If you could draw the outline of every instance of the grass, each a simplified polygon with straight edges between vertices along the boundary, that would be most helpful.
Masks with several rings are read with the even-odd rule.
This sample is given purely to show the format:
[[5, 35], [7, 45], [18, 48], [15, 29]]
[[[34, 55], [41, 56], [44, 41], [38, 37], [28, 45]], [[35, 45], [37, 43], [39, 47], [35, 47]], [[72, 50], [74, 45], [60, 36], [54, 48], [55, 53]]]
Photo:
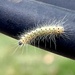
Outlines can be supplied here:
[[24, 50], [23, 55], [22, 52], [22, 48], [19, 48], [12, 56], [12, 53], [15, 49], [15, 47], [18, 43], [18, 41], [14, 39], [9, 37], [2, 34], [0, 34], [0, 75], [75, 75], [75, 61], [61, 56], [51, 53], [35, 47], [28, 45], [27, 50], [26, 50], [25, 46], [23, 50]]

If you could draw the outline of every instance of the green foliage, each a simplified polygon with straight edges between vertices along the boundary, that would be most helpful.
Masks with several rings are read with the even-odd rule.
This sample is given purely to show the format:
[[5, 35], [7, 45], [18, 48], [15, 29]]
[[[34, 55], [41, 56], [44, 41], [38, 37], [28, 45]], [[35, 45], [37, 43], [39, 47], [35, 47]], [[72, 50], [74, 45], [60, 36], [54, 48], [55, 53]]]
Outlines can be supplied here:
[[[19, 47], [16, 52], [12, 55], [13, 51], [15, 50], [15, 46], [18, 45], [18, 41], [9, 37], [6, 36], [2, 34], [0, 34], [0, 75], [75, 75], [75, 62], [73, 60], [59, 56], [43, 50], [32, 46], [28, 45], [27, 48], [25, 46], [24, 48], [22, 47], [17, 46]], [[24, 50], [23, 54], [22, 51], [22, 50]]]

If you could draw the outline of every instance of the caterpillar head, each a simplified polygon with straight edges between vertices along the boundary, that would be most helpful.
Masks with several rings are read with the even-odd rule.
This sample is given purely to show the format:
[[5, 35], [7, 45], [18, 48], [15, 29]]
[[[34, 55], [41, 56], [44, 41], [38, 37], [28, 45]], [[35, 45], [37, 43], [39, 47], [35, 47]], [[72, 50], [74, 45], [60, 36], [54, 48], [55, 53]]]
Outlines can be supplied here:
[[28, 44], [30, 41], [31, 37], [28, 36], [30, 35], [28, 35], [21, 37], [21, 38], [18, 43], [20, 45]]
[[18, 43], [19, 45], [23, 45], [23, 41], [22, 43], [21, 39]]
[[25, 42], [24, 37], [21, 37], [21, 38], [18, 43], [19, 45], [23, 45]]

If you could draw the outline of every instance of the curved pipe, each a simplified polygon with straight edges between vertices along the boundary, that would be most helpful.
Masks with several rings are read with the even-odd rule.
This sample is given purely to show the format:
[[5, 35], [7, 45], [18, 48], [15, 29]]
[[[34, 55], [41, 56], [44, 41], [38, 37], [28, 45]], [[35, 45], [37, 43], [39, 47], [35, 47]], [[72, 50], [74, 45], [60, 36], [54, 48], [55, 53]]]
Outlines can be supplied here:
[[[70, 40], [67, 39], [65, 40], [61, 38], [56, 38], [56, 46], [57, 46], [55, 50], [54, 44], [53, 41], [50, 48], [50, 42], [48, 41], [42, 42], [40, 39], [39, 45], [38, 47], [38, 43], [37, 39], [35, 42], [35, 46], [43, 49], [49, 51], [56, 53], [60, 55], [62, 55], [69, 58], [74, 59], [75, 59], [75, 34], [74, 36], [75, 30], [75, 12], [73, 11], [72, 11], [62, 8], [48, 4], [36, 1], [31, 1], [33, 0], [28, 1], [24, 0], [21, 1], [21, 0], [18, 2], [14, 2], [11, 0], [0, 0], [0, 32], [12, 37], [16, 39], [20, 39], [20, 37], [19, 36], [23, 34], [23, 33], [36, 28], [37, 26], [39, 27], [46, 23], [50, 22], [49, 21], [54, 19], [55, 20], [58, 22], [59, 20], [63, 19], [65, 15], [67, 15], [65, 19], [63, 20], [66, 21], [65, 23], [63, 26], [69, 28], [71, 28], [66, 30], [69, 31], [67, 30], [71, 31], [72, 28], [72, 32], [71, 35], [69, 35]], [[70, 33], [66, 32], [66, 34], [68, 34]], [[34, 45], [34, 43], [30, 43], [33, 45]], [[48, 38], [45, 39], [49, 40]], [[45, 46], [46, 43], [46, 48]], [[65, 20], [69, 20], [67, 21]]]

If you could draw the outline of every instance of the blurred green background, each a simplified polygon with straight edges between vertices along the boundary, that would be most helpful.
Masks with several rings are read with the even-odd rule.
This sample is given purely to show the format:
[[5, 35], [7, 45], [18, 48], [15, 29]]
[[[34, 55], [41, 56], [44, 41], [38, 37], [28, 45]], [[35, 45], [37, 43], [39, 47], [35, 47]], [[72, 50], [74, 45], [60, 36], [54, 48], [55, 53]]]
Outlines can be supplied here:
[[75, 75], [75, 61], [61, 56], [54, 54], [38, 48], [28, 45], [24, 47], [24, 46], [22, 47], [18, 46], [18, 41], [14, 39], [9, 37], [2, 34], [0, 34], [0, 75]]

